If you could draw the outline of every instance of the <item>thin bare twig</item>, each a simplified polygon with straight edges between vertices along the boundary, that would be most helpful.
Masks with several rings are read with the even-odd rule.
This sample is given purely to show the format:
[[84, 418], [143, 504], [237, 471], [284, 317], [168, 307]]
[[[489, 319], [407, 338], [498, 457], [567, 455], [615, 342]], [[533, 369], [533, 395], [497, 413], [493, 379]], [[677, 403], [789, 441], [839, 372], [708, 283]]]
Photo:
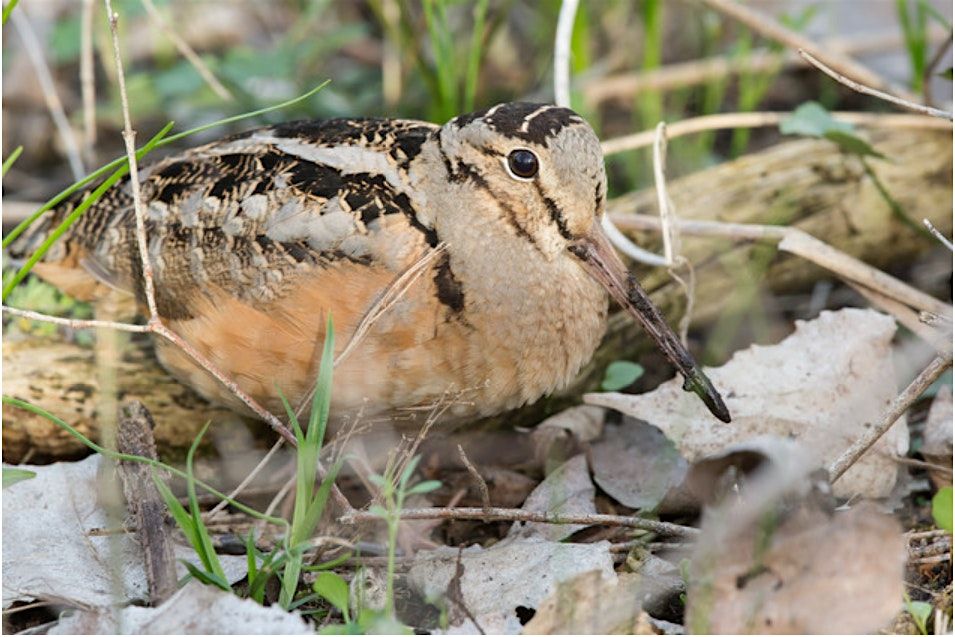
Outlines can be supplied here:
[[155, 6], [152, 0], [141, 0], [150, 16], [157, 24], [163, 33], [195, 69], [201, 77], [220, 98], [229, 101], [234, 100], [234, 96], [215, 76], [205, 63], [194, 50], [168, 23], [164, 17]]
[[489, 510], [491, 505], [488, 487], [485, 481], [476, 468], [471, 462], [464, 451], [463, 446], [459, 444], [458, 446], [459, 456], [466, 469], [471, 476], [478, 488], [481, 495], [482, 505], [483, 510]]
[[570, 64], [572, 33], [579, 0], [562, 0], [558, 20], [554, 45], [554, 91], [555, 103], [559, 106], [571, 108], [570, 79]]
[[[612, 100], [630, 100], [636, 95], [649, 91], [662, 92], [685, 88], [742, 74], [755, 74], [796, 66], [803, 67], [803, 59], [794, 51], [776, 52], [765, 49], [757, 49], [746, 55], [721, 55], [664, 65], [655, 69], [634, 71], [594, 78], [580, 85], [584, 100], [588, 107], [595, 108], [604, 102]], [[847, 55], [857, 55], [895, 50], [903, 41], [903, 35], [897, 30], [878, 33], [868, 33], [855, 36], [830, 38], [818, 43], [821, 48]], [[933, 43], [942, 41], [948, 35], [940, 29], [931, 29], [927, 39]]]
[[923, 225], [946, 247], [951, 251], [955, 251], [955, 247], [928, 219], [923, 219]]
[[84, 320], [63, 318], [32, 311], [19, 309], [4, 305], [1, 310], [5, 313], [29, 319], [62, 325], [75, 329], [83, 329], [104, 328], [136, 333], [146, 333], [151, 331], [150, 326], [100, 320]]
[[284, 444], [284, 438], [280, 437], [258, 463], [228, 495], [229, 500], [221, 500], [206, 514], [211, 518], [223, 510], [228, 506], [230, 500], [236, 499], [254, 479]]
[[921, 104], [889, 94], [848, 78], [830, 67], [803, 49], [799, 49], [798, 53], [811, 64], [836, 81], [860, 93], [873, 96], [901, 107], [919, 113], [952, 121], [953, 116], [950, 112]]
[[[458, 520], [463, 519], [489, 521], [520, 521], [563, 525], [570, 524], [620, 526], [649, 530], [667, 536], [696, 537], [699, 533], [698, 529], [671, 523], [628, 516], [599, 514], [581, 515], [561, 515], [545, 512], [539, 512], [505, 508], [456, 507], [454, 508], [425, 508], [400, 510], [399, 515], [402, 520], [416, 520], [439, 519]], [[339, 518], [340, 523], [351, 524], [380, 520], [379, 517], [366, 511], [354, 511]]]
[[[668, 136], [669, 140], [687, 135], [714, 130], [738, 128], [754, 128], [776, 126], [785, 119], [791, 116], [791, 112], [764, 112], [745, 113], [722, 113], [686, 119], [668, 125]], [[834, 120], [860, 126], [952, 130], [952, 124], [937, 118], [919, 115], [848, 112], [832, 112]], [[601, 146], [605, 156], [650, 146], [655, 142], [655, 131], [651, 130], [627, 135], [603, 141]]]
[[56, 89], [52, 74], [44, 56], [41, 45], [24, 8], [12, 12], [10, 16], [24, 46], [25, 51], [35, 71], [48, 110], [59, 135], [63, 142], [68, 161], [75, 181], [82, 179], [86, 172], [78, 141], [65, 113], [64, 108]]
[[931, 363], [894, 399], [879, 422], [870, 428], [848, 448], [830, 465], [829, 470], [831, 482], [835, 482], [878, 441], [881, 436], [888, 431], [919, 396], [947, 369], [952, 366], [952, 355], [935, 357]]
[[895, 93], [913, 101], [918, 98], [902, 88], [891, 86], [877, 74], [847, 55], [825, 50], [805, 36], [784, 25], [774, 18], [747, 5], [733, 0], [702, 0], [703, 4], [741, 23], [761, 35], [795, 50], [801, 49], [809, 52], [819, 60], [824, 60], [827, 65], [847, 77], [851, 77], [864, 84]]

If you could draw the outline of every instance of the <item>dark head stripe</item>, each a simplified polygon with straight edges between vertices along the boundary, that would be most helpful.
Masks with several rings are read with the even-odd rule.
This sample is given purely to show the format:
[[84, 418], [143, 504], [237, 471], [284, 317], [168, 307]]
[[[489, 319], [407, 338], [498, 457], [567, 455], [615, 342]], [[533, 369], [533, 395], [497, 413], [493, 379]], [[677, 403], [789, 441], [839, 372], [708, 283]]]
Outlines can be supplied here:
[[584, 123], [583, 119], [570, 109], [547, 104], [524, 102], [514, 102], [501, 104], [486, 110], [463, 115], [452, 120], [455, 126], [461, 128], [479, 119], [495, 131], [508, 137], [546, 146], [548, 140], [557, 134], [565, 127]]

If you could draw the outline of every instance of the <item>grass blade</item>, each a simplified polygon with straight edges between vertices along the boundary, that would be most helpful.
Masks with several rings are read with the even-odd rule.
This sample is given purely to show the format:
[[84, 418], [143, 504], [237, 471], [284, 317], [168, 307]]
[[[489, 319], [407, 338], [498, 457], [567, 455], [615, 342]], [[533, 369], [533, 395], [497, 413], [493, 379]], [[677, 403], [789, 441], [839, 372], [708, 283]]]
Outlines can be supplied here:
[[22, 153], [23, 149], [23, 145], [21, 145], [14, 149], [10, 155], [7, 159], [3, 161], [2, 168], [0, 171], [0, 177], [5, 176], [8, 171], [13, 164], [19, 157]]

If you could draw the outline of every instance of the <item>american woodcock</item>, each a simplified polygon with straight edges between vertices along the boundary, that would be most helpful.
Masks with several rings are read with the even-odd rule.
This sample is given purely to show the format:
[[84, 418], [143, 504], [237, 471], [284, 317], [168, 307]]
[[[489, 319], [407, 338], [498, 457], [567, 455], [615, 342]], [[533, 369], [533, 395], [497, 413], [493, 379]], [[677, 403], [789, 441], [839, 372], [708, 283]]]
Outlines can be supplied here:
[[[293, 403], [306, 398], [314, 382], [328, 315], [333, 316], [339, 352], [394, 280], [439, 248], [424, 272], [373, 322], [335, 372], [332, 405], [333, 415], [364, 409], [365, 414], [390, 413], [436, 403], [455, 389], [468, 392], [446, 412], [454, 420], [494, 414], [528, 403], [567, 384], [591, 357], [605, 331], [609, 294], [640, 322], [715, 416], [729, 422], [729, 414], [719, 395], [615, 253], [600, 227], [606, 201], [606, 177], [599, 141], [587, 122], [569, 109], [544, 104], [508, 103], [454, 118], [443, 126], [397, 119], [343, 119], [296, 122], [252, 130], [177, 155], [140, 169], [149, 255], [154, 268], [157, 306], [162, 319], [262, 404], [281, 412], [278, 389]], [[87, 212], [33, 271], [77, 298], [94, 300], [113, 287], [144, 298], [129, 181], [118, 184]], [[160, 340], [156, 354], [171, 373], [209, 399], [239, 408], [238, 400], [176, 347]], [[12, 246], [12, 255], [27, 255], [88, 193], [80, 193], [39, 222]]]

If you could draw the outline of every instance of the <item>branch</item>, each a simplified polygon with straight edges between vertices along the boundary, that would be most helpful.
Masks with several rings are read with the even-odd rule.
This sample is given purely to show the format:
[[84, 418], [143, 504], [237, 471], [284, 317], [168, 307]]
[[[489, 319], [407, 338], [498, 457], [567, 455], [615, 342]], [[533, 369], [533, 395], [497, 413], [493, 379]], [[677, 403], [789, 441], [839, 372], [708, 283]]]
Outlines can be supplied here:
[[877, 442], [879, 438], [887, 432], [904, 413], [944, 371], [952, 366], [952, 355], [946, 356], [936, 356], [930, 364], [911, 382], [907, 388], [894, 399], [878, 424], [869, 429], [837, 458], [829, 467], [830, 480], [834, 483]]
[[[519, 521], [562, 525], [573, 524], [619, 526], [642, 529], [669, 536], [696, 537], [700, 531], [693, 527], [629, 516], [597, 514], [581, 515], [559, 515], [546, 512], [538, 512], [504, 508], [456, 507], [454, 508], [432, 508], [404, 509], [397, 512], [402, 520], [428, 520], [433, 519], [454, 520], [509, 521]], [[339, 518], [340, 523], [349, 524], [381, 520], [379, 516], [366, 511], [355, 511]]]
[[902, 107], [919, 113], [952, 121], [953, 116], [950, 112], [913, 102], [870, 87], [846, 77], [833, 69], [803, 49], [799, 49], [797, 53], [808, 62], [838, 82], [860, 93], [872, 96]]

